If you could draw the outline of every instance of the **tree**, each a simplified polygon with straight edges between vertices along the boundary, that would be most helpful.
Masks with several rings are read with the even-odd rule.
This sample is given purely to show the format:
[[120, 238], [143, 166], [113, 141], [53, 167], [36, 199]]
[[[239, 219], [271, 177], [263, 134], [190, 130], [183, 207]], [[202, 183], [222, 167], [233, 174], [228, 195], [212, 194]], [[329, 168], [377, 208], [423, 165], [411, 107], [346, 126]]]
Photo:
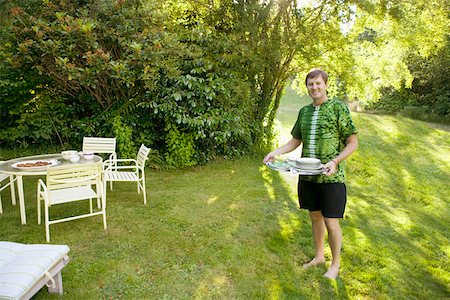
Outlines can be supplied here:
[[[7, 121], [1, 124], [0, 143], [20, 141], [38, 143], [57, 140], [61, 143], [79, 144], [84, 135], [119, 136], [123, 144], [144, 144], [160, 150], [166, 161], [175, 166], [186, 166], [205, 162], [217, 156], [239, 155], [269, 142], [274, 119], [287, 79], [297, 74], [302, 87], [304, 75], [311, 67], [321, 66], [331, 74], [330, 94], [368, 102], [378, 100], [381, 89], [411, 85], [414, 73], [407, 61], [413, 53], [426, 59], [444, 47], [448, 20], [444, 6], [447, 0], [424, 1], [356, 0], [320, 1], [272, 0], [143, 0], [117, 1], [16, 0], [0, 2], [0, 94], [5, 100], [0, 103], [1, 114]], [[431, 16], [437, 21], [429, 26]]]
[[346, 66], [333, 72], [337, 80], [335, 85], [339, 84], [340, 88], [335, 87], [335, 94], [354, 100], [358, 100], [366, 104], [378, 101], [386, 88], [399, 89], [403, 87], [410, 88], [416, 76], [409, 66], [409, 59], [415, 56], [427, 60], [443, 49], [446, 46], [449, 26], [448, 15], [448, 0], [425, 1], [386, 1], [355, 1], [351, 10], [351, 27], [346, 36], [346, 53], [353, 57], [342, 64], [342, 58], [334, 57], [330, 60], [323, 60], [325, 65], [334, 71], [336, 66]]

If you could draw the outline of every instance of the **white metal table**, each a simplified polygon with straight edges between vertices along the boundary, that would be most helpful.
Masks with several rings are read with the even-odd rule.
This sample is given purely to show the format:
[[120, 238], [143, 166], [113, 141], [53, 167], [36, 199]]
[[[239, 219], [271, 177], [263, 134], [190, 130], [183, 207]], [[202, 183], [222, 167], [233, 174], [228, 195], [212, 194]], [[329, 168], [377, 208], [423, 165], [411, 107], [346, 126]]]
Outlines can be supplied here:
[[19, 202], [19, 206], [21, 218], [21, 223], [26, 225], [26, 216], [24, 195], [23, 186], [23, 176], [29, 176], [46, 175], [48, 168], [30, 169], [13, 167], [14, 164], [27, 161], [41, 161], [56, 160], [58, 166], [65, 165], [78, 164], [93, 163], [97, 163], [102, 161], [102, 157], [95, 155], [93, 159], [87, 160], [81, 157], [79, 161], [75, 163], [65, 160], [62, 158], [61, 154], [47, 154], [43, 155], [31, 156], [17, 158], [6, 161], [0, 164], [0, 173], [16, 176], [17, 187]]

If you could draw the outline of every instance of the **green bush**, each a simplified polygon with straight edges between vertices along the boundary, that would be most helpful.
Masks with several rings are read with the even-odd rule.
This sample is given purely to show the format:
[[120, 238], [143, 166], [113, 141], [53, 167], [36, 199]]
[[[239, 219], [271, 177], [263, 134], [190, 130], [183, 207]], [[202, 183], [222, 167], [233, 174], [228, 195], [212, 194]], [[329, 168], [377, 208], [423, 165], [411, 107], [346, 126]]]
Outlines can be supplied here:
[[[86, 1], [75, 5], [70, 2], [45, 0], [41, 6], [38, 2], [24, 2], [15, 6], [11, 3], [0, 3], [7, 13], [0, 31], [0, 95], [8, 96], [7, 101], [0, 104], [5, 121], [1, 125], [0, 143], [13, 143], [18, 140], [26, 144], [50, 142], [80, 147], [83, 136], [117, 136], [119, 152], [123, 157], [135, 156], [136, 146], [142, 143], [161, 152], [171, 165], [186, 166], [205, 162], [218, 155], [236, 155], [251, 147], [254, 137], [258, 133], [252, 121], [252, 103], [241, 55], [233, 53], [233, 49], [239, 46], [225, 35], [214, 34], [206, 25], [194, 24], [190, 27], [162, 22], [165, 13], [157, 2], [125, 1]], [[34, 85], [34, 94], [28, 94], [19, 105], [13, 94], [24, 95]], [[22, 80], [17, 81], [21, 72]]]
[[177, 167], [183, 167], [192, 166], [196, 164], [194, 157], [195, 152], [194, 145], [194, 141], [192, 135], [185, 133], [180, 132], [175, 125], [169, 123], [166, 129], [168, 132], [166, 136], [167, 150], [166, 155], [165, 153], [166, 161], [171, 165]]
[[113, 131], [116, 138], [117, 149], [117, 153], [120, 158], [136, 158], [136, 152], [135, 146], [133, 142], [132, 136], [133, 131], [131, 127], [124, 123], [122, 116], [118, 115], [113, 118], [112, 123]]
[[413, 106], [418, 105], [419, 96], [411, 91], [410, 89], [403, 88], [399, 90], [395, 90], [394, 88], [391, 88], [382, 90], [382, 98], [377, 102], [369, 104], [371, 105], [367, 108], [371, 109], [380, 110], [391, 114], [396, 113], [408, 106]]

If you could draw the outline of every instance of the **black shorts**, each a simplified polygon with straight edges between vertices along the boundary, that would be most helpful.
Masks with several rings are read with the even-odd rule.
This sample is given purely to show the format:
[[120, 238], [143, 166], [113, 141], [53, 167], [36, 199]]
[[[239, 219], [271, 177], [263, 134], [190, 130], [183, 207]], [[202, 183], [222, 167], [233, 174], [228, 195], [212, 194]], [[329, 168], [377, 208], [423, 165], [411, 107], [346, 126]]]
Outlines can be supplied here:
[[318, 183], [299, 180], [298, 185], [298, 195], [300, 208], [309, 210], [310, 211], [322, 211], [322, 216], [329, 218], [343, 218], [347, 199], [346, 194], [346, 187], [344, 183]]

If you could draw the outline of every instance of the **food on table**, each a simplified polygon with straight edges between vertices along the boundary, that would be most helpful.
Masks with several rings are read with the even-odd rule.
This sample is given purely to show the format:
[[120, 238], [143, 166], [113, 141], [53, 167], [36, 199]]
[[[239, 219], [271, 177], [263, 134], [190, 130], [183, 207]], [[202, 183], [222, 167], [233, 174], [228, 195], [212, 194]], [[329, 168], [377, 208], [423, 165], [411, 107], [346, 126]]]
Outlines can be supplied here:
[[35, 162], [32, 163], [30, 162], [26, 163], [23, 163], [17, 164], [17, 167], [41, 167], [51, 165], [51, 162], [45, 161], [39, 161]]

